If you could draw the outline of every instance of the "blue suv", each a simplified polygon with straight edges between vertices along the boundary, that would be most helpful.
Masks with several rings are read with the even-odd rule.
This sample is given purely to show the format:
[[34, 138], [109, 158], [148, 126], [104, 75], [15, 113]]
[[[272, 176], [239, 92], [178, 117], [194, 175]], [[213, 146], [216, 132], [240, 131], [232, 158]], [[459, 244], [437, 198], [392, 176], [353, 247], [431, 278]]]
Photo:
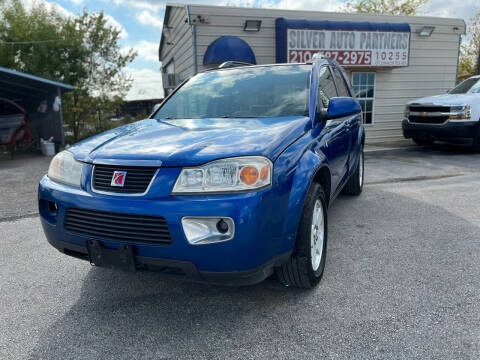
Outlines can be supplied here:
[[43, 228], [49, 243], [65, 254], [90, 261], [92, 265], [129, 270], [152, 270], [202, 281], [240, 285], [260, 282], [275, 272], [281, 282], [288, 286], [312, 288], [320, 281], [324, 270], [327, 244], [327, 208], [340, 192], [353, 195], [361, 194], [363, 183], [363, 147], [365, 138], [360, 105], [353, 97], [347, 78], [338, 64], [326, 58], [317, 58], [312, 63], [263, 65], [217, 69], [196, 75], [177, 88], [148, 119], [111, 130], [80, 142], [55, 156], [39, 185], [39, 206]]

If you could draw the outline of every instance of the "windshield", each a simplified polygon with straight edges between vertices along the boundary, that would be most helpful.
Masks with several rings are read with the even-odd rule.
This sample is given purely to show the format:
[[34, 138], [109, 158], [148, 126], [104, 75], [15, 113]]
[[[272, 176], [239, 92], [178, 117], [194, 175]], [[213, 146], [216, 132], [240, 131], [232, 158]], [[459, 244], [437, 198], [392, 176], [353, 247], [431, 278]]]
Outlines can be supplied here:
[[480, 94], [480, 78], [469, 78], [461, 83], [450, 91], [449, 93], [452, 94], [473, 94], [477, 93]]
[[284, 117], [308, 114], [308, 90], [310, 66], [302, 65], [293, 65], [289, 66], [271, 66], [231, 69], [208, 72], [200, 74], [192, 78], [175, 93], [161, 108], [155, 115], [155, 119], [198, 118], [210, 118], [235, 117], [239, 118], [260, 117]]

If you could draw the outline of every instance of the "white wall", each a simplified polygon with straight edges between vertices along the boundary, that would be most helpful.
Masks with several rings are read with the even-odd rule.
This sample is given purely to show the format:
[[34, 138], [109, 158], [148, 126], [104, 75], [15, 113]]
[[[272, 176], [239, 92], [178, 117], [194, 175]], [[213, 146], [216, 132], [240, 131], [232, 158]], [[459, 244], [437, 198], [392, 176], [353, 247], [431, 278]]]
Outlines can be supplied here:
[[179, 75], [181, 81], [195, 74], [194, 65], [194, 58], [192, 28], [185, 21], [187, 18], [187, 12], [184, 6], [179, 7], [172, 7], [168, 21], [169, 22], [163, 25], [171, 28], [169, 31], [169, 36], [164, 35], [164, 41], [160, 57], [162, 60], [162, 67], [166, 67], [172, 60], [174, 63], [175, 73]]

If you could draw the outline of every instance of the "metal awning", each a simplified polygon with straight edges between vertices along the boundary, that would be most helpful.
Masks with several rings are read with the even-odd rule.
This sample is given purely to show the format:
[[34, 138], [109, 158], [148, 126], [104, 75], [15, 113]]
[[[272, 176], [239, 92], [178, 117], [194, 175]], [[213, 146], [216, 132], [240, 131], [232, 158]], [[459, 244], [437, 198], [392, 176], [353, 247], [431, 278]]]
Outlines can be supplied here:
[[61, 93], [73, 90], [73, 86], [59, 82], [54, 81], [2, 67], [0, 67], [0, 97], [11, 98], [16, 97], [29, 98], [33, 98], [44, 95], [61, 92]]

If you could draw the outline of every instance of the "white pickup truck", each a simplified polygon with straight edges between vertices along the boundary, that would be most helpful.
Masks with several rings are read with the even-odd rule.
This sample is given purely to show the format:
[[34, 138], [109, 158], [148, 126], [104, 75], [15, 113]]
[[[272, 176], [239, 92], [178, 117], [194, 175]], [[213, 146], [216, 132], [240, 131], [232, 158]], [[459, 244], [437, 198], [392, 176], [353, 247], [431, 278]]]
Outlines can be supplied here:
[[462, 82], [446, 94], [429, 97], [413, 100], [406, 105], [403, 122], [402, 123], [403, 133], [405, 138], [411, 138], [416, 143], [420, 145], [425, 145], [432, 144], [435, 140], [459, 143], [466, 143], [472, 145], [475, 152], [480, 152], [480, 76], [473, 76]]

